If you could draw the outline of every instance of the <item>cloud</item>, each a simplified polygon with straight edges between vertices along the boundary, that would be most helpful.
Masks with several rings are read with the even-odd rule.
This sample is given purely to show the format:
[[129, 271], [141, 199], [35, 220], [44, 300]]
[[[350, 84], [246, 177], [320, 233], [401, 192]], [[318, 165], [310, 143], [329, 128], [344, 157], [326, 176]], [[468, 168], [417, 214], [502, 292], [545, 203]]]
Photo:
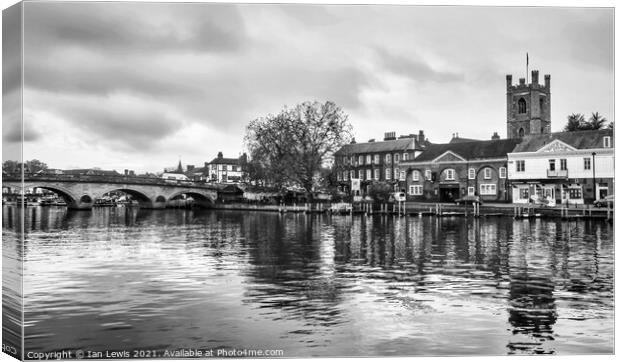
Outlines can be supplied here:
[[44, 92], [35, 92], [29, 91], [25, 97], [37, 103], [43, 111], [38, 114], [29, 109], [26, 114], [37, 114], [28, 124], [43, 124], [47, 126], [45, 131], [51, 131], [45, 114], [50, 114], [52, 120], [61, 120], [67, 125], [62, 125], [64, 132], [87, 141], [92, 144], [101, 144], [116, 148], [147, 151], [159, 145], [159, 141], [173, 134], [183, 127], [184, 121], [169, 105], [145, 101], [138, 97], [127, 95], [116, 95], [104, 98], [67, 95], [60, 97]]
[[244, 25], [235, 5], [229, 4], [211, 4], [207, 6], [197, 3], [192, 4], [158, 3], [46, 3], [26, 4], [26, 23], [25, 34], [28, 46], [34, 51], [47, 52], [54, 51], [58, 45], [103, 52], [109, 55], [114, 54], [141, 53], [145, 52], [158, 53], [170, 51], [189, 52], [222, 52], [238, 50], [244, 42]]
[[435, 70], [429, 63], [425, 62], [417, 56], [409, 57], [402, 55], [394, 54], [387, 50], [379, 47], [376, 52], [379, 58], [380, 63], [388, 70], [396, 74], [402, 75], [419, 82], [432, 82], [445, 83], [463, 81], [465, 75], [458, 73]]
[[22, 143], [22, 131], [23, 133], [23, 142], [31, 142], [39, 140], [42, 134], [34, 127], [32, 123], [25, 120], [23, 123], [23, 131], [22, 128], [22, 124], [21, 119], [18, 113], [16, 116], [9, 119], [3, 120], [3, 142], [12, 143]]
[[[192, 155], [192, 163], [209, 160], [220, 150], [227, 154], [239, 154], [245, 126], [251, 120], [306, 100], [334, 101], [350, 114], [357, 140], [380, 137], [385, 130], [411, 134], [422, 128], [436, 142], [463, 126], [463, 116], [468, 115], [481, 126], [470, 130], [485, 136], [505, 126], [505, 74], [523, 77], [525, 52], [529, 51], [531, 64], [554, 79], [554, 124], [564, 121], [567, 105], [597, 110], [610, 118], [613, 82], [605, 83], [613, 75], [611, 47], [613, 12], [588, 9], [568, 10], [561, 8], [514, 8], [244, 4], [93, 2], [27, 2], [25, 6], [25, 69], [24, 112], [34, 116], [28, 120], [30, 149], [41, 154], [32, 155], [60, 168], [70, 147], [82, 149], [79, 162], [113, 164], [117, 158], [122, 163], [152, 165], [165, 158], [165, 165], [176, 163], [178, 155]], [[575, 87], [561, 85], [596, 83], [591, 92], [570, 99]], [[19, 79], [3, 68], [10, 89], [19, 90]], [[16, 139], [15, 128], [11, 122], [3, 127], [5, 139]], [[19, 64], [19, 58], [15, 59], [4, 64]]]

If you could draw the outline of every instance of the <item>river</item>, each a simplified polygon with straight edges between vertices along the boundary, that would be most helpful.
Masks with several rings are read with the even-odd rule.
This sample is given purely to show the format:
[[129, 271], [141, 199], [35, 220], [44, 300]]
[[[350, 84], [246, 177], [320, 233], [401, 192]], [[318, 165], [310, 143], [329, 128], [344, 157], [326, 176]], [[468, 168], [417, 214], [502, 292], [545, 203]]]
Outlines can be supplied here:
[[[3, 206], [4, 295], [5, 323], [19, 323], [20, 278], [23, 274], [25, 353], [65, 350], [101, 351], [143, 350], [162, 351], [179, 348], [280, 349], [285, 357], [334, 356], [395, 356], [613, 353], [613, 226], [601, 221], [518, 220], [507, 217], [461, 218], [370, 216], [339, 216], [204, 210], [143, 210], [132, 208], [100, 208], [89, 211], [72, 211], [59, 207], [29, 207], [25, 209], [25, 242], [19, 241], [20, 209]], [[21, 272], [17, 261], [22, 255], [25, 261]]]

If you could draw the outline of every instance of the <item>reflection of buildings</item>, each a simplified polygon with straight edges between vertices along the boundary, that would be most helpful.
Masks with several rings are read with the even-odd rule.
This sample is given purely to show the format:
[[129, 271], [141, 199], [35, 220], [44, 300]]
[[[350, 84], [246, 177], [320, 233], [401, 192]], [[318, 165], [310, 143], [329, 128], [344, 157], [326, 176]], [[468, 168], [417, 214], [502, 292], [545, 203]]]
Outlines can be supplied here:
[[[553, 340], [553, 326], [556, 322], [557, 318], [555, 299], [553, 295], [555, 285], [551, 278], [536, 276], [533, 272], [531, 276], [526, 272], [521, 274], [511, 275], [510, 290], [509, 294], [510, 304], [508, 321], [513, 327], [513, 334], [524, 334], [536, 339], [536, 344], [542, 345], [542, 341]], [[529, 341], [524, 343], [514, 342], [509, 343], [508, 346], [511, 351], [532, 349], [532, 343]]]

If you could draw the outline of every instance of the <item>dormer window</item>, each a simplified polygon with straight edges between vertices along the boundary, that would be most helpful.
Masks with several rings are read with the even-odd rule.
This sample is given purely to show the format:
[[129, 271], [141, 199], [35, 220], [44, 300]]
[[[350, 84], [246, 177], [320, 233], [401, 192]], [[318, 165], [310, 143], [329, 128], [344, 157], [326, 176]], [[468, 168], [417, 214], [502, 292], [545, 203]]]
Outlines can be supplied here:
[[603, 147], [606, 148], [610, 148], [611, 146], [611, 137], [609, 136], [605, 136], [603, 139]]

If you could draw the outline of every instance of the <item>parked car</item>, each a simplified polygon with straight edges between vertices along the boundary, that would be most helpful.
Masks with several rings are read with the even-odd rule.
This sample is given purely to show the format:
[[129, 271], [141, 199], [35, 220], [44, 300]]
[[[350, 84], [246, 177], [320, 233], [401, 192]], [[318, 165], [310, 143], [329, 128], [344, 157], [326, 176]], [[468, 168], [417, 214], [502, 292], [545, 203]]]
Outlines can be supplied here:
[[611, 207], [613, 207], [614, 203], [614, 195], [609, 195], [605, 197], [604, 198], [595, 200], [594, 202], [594, 206], [599, 207], [607, 207], [608, 205]]
[[455, 204], [460, 205], [474, 204], [475, 203], [481, 204], [483, 203], [479, 196], [469, 195], [467, 195], [463, 197], [455, 200]]

